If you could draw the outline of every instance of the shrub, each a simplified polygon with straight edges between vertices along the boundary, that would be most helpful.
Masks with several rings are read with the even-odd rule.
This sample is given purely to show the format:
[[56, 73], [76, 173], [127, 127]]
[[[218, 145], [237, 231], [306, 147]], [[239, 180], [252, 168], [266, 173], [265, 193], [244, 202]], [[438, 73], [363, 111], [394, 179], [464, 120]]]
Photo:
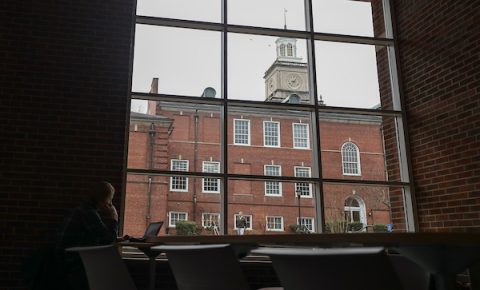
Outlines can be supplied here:
[[363, 229], [363, 223], [359, 222], [350, 222], [352, 223], [348, 223], [347, 228], [348, 231], [353, 232], [359, 231]]
[[195, 222], [191, 221], [177, 221], [176, 224], [176, 234], [179, 235], [186, 236], [197, 235], [197, 226]]
[[387, 226], [384, 224], [375, 224], [373, 227], [374, 232], [387, 232]]

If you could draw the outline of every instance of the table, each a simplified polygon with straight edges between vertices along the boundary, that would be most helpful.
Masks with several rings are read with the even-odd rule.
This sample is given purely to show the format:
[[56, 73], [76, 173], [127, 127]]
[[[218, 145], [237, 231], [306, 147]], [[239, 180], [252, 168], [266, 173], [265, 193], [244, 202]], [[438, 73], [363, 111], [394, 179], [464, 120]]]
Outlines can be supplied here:
[[[480, 234], [464, 233], [349, 233], [347, 234], [286, 234], [252, 235], [199, 236], [163, 236], [152, 238], [148, 238], [146, 243], [122, 242], [118, 245], [136, 247], [148, 256], [150, 263], [150, 280], [149, 289], [153, 290], [155, 281], [155, 258], [161, 253], [150, 250], [152, 246], [170, 244], [222, 244], [227, 243], [232, 245], [240, 255], [250, 249], [265, 245], [270, 246], [304, 246], [327, 247], [372, 246], [380, 246], [393, 248], [423, 266], [434, 274], [435, 278], [441, 289], [451, 289], [449, 282], [454, 271], [460, 271], [466, 268], [472, 263], [480, 260]], [[453, 258], [455, 262], [455, 266], [446, 271], [446, 262], [451, 263]], [[476, 271], [471, 273], [476, 281], [480, 273]], [[425, 254], [428, 250], [429, 254]]]

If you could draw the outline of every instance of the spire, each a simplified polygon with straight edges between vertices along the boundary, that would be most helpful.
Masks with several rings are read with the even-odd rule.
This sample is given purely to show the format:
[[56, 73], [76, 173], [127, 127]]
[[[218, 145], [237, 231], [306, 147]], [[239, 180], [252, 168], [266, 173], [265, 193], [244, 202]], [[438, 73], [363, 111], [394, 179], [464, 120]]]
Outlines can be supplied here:
[[287, 27], [286, 15], [288, 11], [288, 10], [284, 8], [284, 28], [286, 31]]

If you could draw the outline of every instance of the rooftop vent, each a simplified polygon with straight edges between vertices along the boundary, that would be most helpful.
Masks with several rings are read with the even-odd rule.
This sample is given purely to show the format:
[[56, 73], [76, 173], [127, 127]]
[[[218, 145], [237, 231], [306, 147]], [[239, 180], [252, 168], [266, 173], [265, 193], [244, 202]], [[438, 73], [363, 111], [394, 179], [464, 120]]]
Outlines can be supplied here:
[[201, 96], [201, 97], [208, 98], [215, 98], [216, 94], [215, 88], [214, 90], [212, 87], [208, 87], [206, 88], [205, 88]]

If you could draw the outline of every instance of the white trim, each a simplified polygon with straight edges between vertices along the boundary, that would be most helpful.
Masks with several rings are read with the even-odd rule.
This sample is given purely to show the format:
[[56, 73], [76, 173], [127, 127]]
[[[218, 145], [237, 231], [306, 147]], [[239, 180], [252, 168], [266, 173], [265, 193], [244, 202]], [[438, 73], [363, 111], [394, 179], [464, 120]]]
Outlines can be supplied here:
[[[351, 141], [347, 141], [342, 144], [340, 152], [341, 152], [341, 160], [342, 170], [342, 174], [346, 176], [361, 176], [361, 169], [360, 152], [359, 148], [355, 143]], [[347, 144], [351, 144], [355, 147], [356, 151], [357, 158], [357, 162], [356, 162], [358, 173], [347, 173], [345, 172], [344, 161], [344, 148]]]
[[168, 213], [169, 227], [176, 227], [176, 225], [172, 225], [172, 214], [185, 214], [185, 220], [180, 220], [183, 221], [188, 221], [188, 212], [183, 212], [171, 211]]
[[205, 226], [205, 215], [217, 216], [218, 218], [218, 223], [217, 227], [219, 226], [220, 220], [220, 213], [214, 212], [206, 212], [202, 213], [202, 226], [203, 228], [207, 228], [209, 226]]
[[[311, 220], [312, 227], [311, 231], [309, 228], [310, 232], [315, 232], [315, 224], [314, 220], [316, 220], [312, 217], [307, 217], [301, 216], [302, 219], [307, 219]], [[299, 225], [299, 217], [297, 217], [297, 225]]]
[[[364, 224], [365, 226], [367, 223], [366, 212], [366, 208], [365, 203], [362, 198], [356, 195], [354, 196], [348, 196], [344, 201], [344, 212], [349, 211], [351, 216], [352, 215], [351, 213], [355, 211], [355, 212], [359, 212], [360, 222]], [[357, 201], [359, 205], [358, 207], [354, 206], [345, 206], [345, 204], [348, 199], [353, 199]]]
[[[292, 123], [292, 147], [295, 149], [301, 149], [306, 150], [310, 149], [310, 133], [309, 124], [307, 123]], [[306, 126], [307, 142], [307, 146], [305, 147], [299, 147], [295, 146], [295, 125], [297, 125]]]
[[[251, 124], [249, 119], [233, 119], [233, 141], [232, 139], [234, 145], [243, 146], [250, 146], [251, 144], [251, 128], [250, 124]], [[248, 125], [248, 131], [247, 140], [247, 144], [241, 143], [237, 143], [235, 142], [236, 138], [235, 139], [236, 133], [236, 129], [235, 122], [237, 121], [247, 121]]]
[[[266, 216], [266, 222], [265, 227], [266, 225], [266, 231], [282, 231], [283, 233], [284, 229], [284, 220], [283, 216]], [[268, 218], [280, 218], [281, 220], [281, 229], [269, 229], [268, 224]]]
[[[264, 184], [264, 190], [265, 196], [281, 197], [283, 194], [282, 186], [282, 182], [278, 181], [265, 181]], [[265, 165], [264, 166], [264, 175], [267, 176], [281, 176], [282, 174], [282, 169], [281, 165], [277, 165], [267, 164]], [[280, 193], [276, 194], [268, 194], [267, 191], [267, 182], [277, 182], [279, 186], [278, 191]], [[276, 167], [279, 169], [278, 173], [279, 171], [278, 175], [267, 175], [266, 169], [268, 168], [266, 167]]]
[[[296, 177], [300, 177], [298, 176], [297, 175], [297, 169], [308, 169], [308, 177], [311, 177], [311, 167], [303, 166], [294, 166], [294, 176]], [[301, 198], [312, 198], [313, 196], [312, 191], [313, 193], [312, 183], [308, 182], [309, 187], [309, 195], [301, 195]], [[296, 195], [297, 187], [297, 183], [296, 181], [294, 186], [295, 192], [295, 197]], [[308, 183], [307, 182], [303, 182], [306, 183]]]
[[[280, 139], [281, 133], [280, 126], [280, 122], [276, 121], [263, 121], [263, 143], [264, 147], [279, 148], [280, 148]], [[266, 145], [265, 126], [266, 123], [274, 123], [278, 124], [277, 145]]]
[[[253, 217], [252, 215], [248, 215], [242, 214], [242, 216], [243, 216], [250, 219], [250, 225], [244, 229], [248, 230], [252, 230], [253, 228]], [[233, 219], [234, 230], [238, 229], [237, 228], [236, 226], [237, 216], [241, 216], [238, 214], [234, 214], [234, 221]]]
[[[175, 192], [188, 192], [188, 187], [189, 181], [188, 177], [182, 176], [171, 176], [170, 179], [170, 183], [169, 187], [170, 191]], [[173, 178], [185, 178], [185, 189], [173, 189], [172, 186], [173, 182]], [[173, 165], [174, 161], [179, 161], [186, 162], [186, 169], [188, 169], [184, 171], [182, 170], [176, 170], [179, 171], [184, 172], [188, 172], [189, 166], [189, 160], [175, 159], [171, 159], [171, 164], [170, 168], [173, 172]]]
[[[212, 178], [208, 177], [208, 179], [211, 179], [212, 181], [216, 179], [217, 185], [218, 190], [214, 191], [211, 191], [205, 190], [205, 180], [206, 178], [202, 178], [202, 193], [220, 193], [220, 179]], [[220, 162], [216, 161], [203, 161], [202, 164], [202, 172], [206, 172], [205, 169], [205, 164], [208, 163], [213, 164], [217, 164], [218, 166], [216, 172], [213, 173], [219, 173], [220, 171]]]

